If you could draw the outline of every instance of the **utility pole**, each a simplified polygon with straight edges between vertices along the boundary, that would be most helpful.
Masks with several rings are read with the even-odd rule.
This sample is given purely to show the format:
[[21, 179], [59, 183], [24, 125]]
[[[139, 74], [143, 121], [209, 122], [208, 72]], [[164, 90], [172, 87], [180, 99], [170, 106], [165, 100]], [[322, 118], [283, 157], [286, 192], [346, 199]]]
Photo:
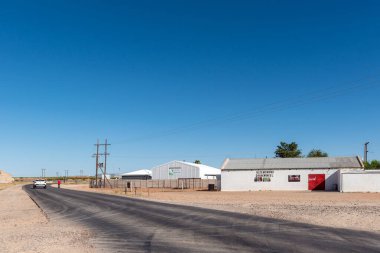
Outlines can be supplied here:
[[65, 170], [65, 183], [68, 179], [68, 178], [69, 172], [68, 174], [69, 170]]
[[111, 144], [107, 144], [107, 138], [105, 141], [104, 147], [105, 145], [104, 162], [104, 175], [103, 188], [105, 188], [106, 181], [106, 177], [107, 161], [107, 154], [108, 156], [107, 150], [107, 146]]
[[42, 178], [45, 178], [46, 176], [46, 169], [42, 168], [41, 170], [42, 174]]
[[81, 169], [80, 172], [80, 176], [83, 177], [83, 169]]
[[[98, 184], [98, 176], [99, 168], [102, 172], [104, 177], [103, 180], [103, 187], [105, 187], [106, 180], [107, 180], [106, 176], [106, 172], [107, 156], [110, 155], [107, 151], [107, 147], [112, 144], [108, 144], [107, 139], [106, 139], [104, 144], [100, 144], [98, 139], [96, 144], [94, 144], [96, 147], [96, 154], [92, 155], [96, 157], [96, 170], [95, 181], [95, 185], [96, 189], [99, 185]], [[99, 153], [99, 148], [100, 146], [104, 146], [105, 148], [105, 152], [103, 153]], [[101, 156], [104, 155], [104, 164], [99, 162], [99, 156]], [[104, 170], [102, 169], [103, 167], [104, 169]]]
[[95, 144], [96, 146], [96, 169], [95, 182], [95, 186], [97, 189], [98, 185], [98, 175], [99, 159], [99, 140], [97, 140], [97, 144]]
[[366, 142], [365, 144], [364, 142], [364, 163], [368, 162], [367, 161], [368, 148], [367, 147], [369, 143], [370, 142]]

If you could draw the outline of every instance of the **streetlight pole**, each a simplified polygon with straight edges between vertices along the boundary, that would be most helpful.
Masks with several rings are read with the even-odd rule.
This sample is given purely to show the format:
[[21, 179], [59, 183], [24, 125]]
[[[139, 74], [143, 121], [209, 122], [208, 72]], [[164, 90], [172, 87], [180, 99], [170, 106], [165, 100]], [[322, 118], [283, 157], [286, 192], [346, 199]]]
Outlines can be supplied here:
[[364, 145], [364, 163], [368, 162], [367, 161], [368, 148], [367, 147], [369, 143], [370, 142], [366, 142]]
[[64, 182], [65, 182], [68, 180], [68, 176], [69, 172], [68, 174], [69, 170], [65, 170], [65, 178]]

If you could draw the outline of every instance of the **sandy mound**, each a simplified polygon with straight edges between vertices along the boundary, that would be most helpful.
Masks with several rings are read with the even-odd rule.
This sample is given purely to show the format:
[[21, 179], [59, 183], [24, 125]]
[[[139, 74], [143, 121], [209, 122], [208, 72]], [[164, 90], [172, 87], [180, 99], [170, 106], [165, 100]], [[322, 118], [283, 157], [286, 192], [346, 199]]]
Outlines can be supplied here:
[[14, 182], [14, 178], [9, 174], [1, 170], [0, 171], [0, 183], [10, 183]]

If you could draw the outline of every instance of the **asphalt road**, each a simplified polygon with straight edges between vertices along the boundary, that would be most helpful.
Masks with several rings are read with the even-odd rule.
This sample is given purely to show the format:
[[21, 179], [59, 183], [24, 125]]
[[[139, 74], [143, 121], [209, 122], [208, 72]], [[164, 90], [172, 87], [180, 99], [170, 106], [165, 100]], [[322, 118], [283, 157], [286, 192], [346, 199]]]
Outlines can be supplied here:
[[92, 230], [96, 236], [94, 240], [98, 248], [108, 252], [243, 252], [356, 252], [361, 253], [380, 252], [380, 234], [367, 232], [342, 229], [337, 229], [247, 215], [221, 211], [192, 207], [159, 203], [124, 197], [49, 187], [45, 189], [33, 189], [29, 186], [24, 186], [24, 189], [44, 211], [51, 220], [58, 219], [68, 219], [82, 224]]

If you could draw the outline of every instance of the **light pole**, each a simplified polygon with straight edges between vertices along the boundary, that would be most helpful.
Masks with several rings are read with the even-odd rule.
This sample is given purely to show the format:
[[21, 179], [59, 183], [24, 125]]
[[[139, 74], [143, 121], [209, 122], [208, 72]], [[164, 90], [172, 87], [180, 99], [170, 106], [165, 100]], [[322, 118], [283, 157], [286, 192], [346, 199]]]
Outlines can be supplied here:
[[68, 174], [69, 170], [65, 170], [65, 181], [64, 179], [65, 183], [68, 179], [68, 178], [69, 172]]
[[367, 161], [368, 148], [367, 147], [369, 143], [370, 142], [366, 142], [364, 145], [364, 163], [368, 162]]
[[46, 169], [42, 168], [41, 170], [42, 172], [42, 176], [41, 174], [42, 178], [44, 178], [46, 177]]

